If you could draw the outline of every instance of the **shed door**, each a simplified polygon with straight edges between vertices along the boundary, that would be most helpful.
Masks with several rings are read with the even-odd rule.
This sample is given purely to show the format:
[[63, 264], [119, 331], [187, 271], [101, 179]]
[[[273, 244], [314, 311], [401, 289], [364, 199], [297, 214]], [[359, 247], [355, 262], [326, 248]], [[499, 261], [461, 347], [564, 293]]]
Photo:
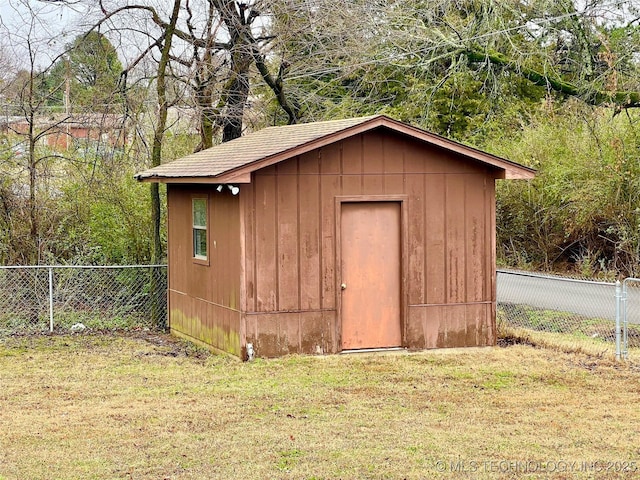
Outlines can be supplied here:
[[400, 202], [357, 202], [341, 204], [341, 249], [342, 287], [341, 292], [342, 350], [354, 349], [396, 347], [401, 345], [400, 313], [401, 309], [401, 217]]

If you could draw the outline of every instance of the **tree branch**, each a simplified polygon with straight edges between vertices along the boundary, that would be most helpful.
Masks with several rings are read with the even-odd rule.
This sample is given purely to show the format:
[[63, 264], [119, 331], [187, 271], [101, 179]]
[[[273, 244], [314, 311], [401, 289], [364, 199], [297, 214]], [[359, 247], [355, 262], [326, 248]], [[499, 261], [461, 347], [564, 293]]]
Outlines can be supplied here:
[[265, 64], [263, 56], [258, 52], [254, 48], [253, 53], [254, 62], [259, 72], [264, 80], [274, 93], [281, 107], [288, 114], [288, 124], [296, 124], [299, 117], [300, 107], [295, 101], [289, 102], [284, 92], [283, 79], [284, 76], [288, 70], [289, 64], [283, 61], [279, 69], [278, 76], [275, 80]]
[[533, 69], [517, 65], [505, 55], [501, 53], [493, 51], [482, 52], [477, 50], [469, 49], [465, 49], [460, 52], [466, 56], [470, 62], [474, 63], [487, 62], [504, 67], [522, 76], [536, 85], [550, 88], [559, 93], [580, 98], [590, 105], [598, 106], [603, 105], [609, 105], [613, 106], [618, 110], [629, 108], [640, 108], [640, 92], [610, 92], [595, 91], [590, 94], [586, 94], [582, 92], [573, 84], [562, 79], [541, 73]]

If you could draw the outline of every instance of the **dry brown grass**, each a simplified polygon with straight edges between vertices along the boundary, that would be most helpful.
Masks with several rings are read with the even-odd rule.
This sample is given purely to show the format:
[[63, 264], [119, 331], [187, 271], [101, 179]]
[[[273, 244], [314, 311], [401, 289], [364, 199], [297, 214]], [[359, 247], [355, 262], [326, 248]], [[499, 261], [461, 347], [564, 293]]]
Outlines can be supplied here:
[[[17, 338], [0, 340], [0, 479], [122, 479], [256, 479], [279, 478], [310, 479], [535, 478], [635, 478], [640, 467], [640, 369], [634, 363], [618, 364], [607, 358], [522, 345], [497, 348], [434, 351], [415, 353], [313, 357], [294, 356], [283, 359], [242, 363], [213, 355], [166, 336], [152, 335], [135, 338], [96, 336]], [[526, 469], [548, 469], [533, 474], [521, 472]], [[466, 472], [450, 472], [463, 466]]]
[[[615, 360], [616, 356], [616, 349], [615, 342], [609, 341], [603, 341], [600, 339], [562, 333], [538, 331], [502, 325], [500, 327], [499, 336], [511, 342], [521, 343], [571, 354], [584, 354], [591, 357], [611, 360]], [[633, 363], [640, 364], [640, 348], [636, 347], [629, 347], [627, 353], [627, 359]], [[624, 351], [620, 353], [624, 356]]]

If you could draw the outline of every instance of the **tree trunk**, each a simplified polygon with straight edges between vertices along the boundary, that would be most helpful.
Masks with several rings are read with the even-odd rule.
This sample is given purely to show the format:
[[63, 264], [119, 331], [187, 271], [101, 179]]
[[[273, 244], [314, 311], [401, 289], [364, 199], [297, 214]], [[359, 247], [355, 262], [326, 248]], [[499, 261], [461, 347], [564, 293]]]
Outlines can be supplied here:
[[251, 33], [251, 24], [257, 15], [257, 11], [252, 11], [246, 4], [229, 0], [215, 0], [216, 6], [222, 19], [228, 30], [230, 38], [229, 44], [230, 68], [229, 76], [223, 88], [223, 93], [219, 105], [223, 107], [218, 110], [222, 112], [217, 123], [222, 127], [223, 133], [222, 142], [226, 142], [242, 136], [243, 116], [250, 88], [249, 75], [251, 64], [253, 60], [252, 48], [253, 40]]
[[[165, 79], [166, 71], [170, 58], [170, 50], [180, 8], [181, 0], [174, 0], [174, 4], [170, 22], [164, 34], [164, 41], [157, 75], [158, 121], [154, 134], [151, 161], [152, 167], [160, 165], [162, 158], [162, 147], [167, 118], [168, 107], [166, 95], [166, 83]], [[161, 213], [159, 189], [159, 184], [153, 182], [150, 187], [152, 208], [152, 263], [158, 265], [164, 260], [161, 238]], [[161, 283], [158, 277], [159, 269], [153, 268], [151, 278], [151, 291], [153, 296], [152, 305], [152, 322], [162, 328], [166, 328], [166, 315], [162, 315], [163, 308], [160, 293], [158, 289]]]
[[249, 70], [251, 65], [252, 57], [247, 51], [247, 45], [239, 44], [236, 43], [232, 48], [231, 57], [232, 55], [230, 78], [227, 84], [228, 88], [226, 100], [226, 107], [222, 122], [223, 133], [222, 142], [226, 142], [238, 138], [242, 135], [243, 116], [245, 107], [249, 92]]

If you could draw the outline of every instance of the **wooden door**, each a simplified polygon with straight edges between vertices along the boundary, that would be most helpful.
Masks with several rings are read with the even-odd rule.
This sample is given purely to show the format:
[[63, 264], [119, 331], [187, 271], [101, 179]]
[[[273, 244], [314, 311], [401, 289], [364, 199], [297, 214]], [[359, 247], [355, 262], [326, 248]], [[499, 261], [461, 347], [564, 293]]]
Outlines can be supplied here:
[[400, 202], [367, 202], [341, 203], [341, 296], [342, 350], [397, 347], [401, 345], [401, 215]]

